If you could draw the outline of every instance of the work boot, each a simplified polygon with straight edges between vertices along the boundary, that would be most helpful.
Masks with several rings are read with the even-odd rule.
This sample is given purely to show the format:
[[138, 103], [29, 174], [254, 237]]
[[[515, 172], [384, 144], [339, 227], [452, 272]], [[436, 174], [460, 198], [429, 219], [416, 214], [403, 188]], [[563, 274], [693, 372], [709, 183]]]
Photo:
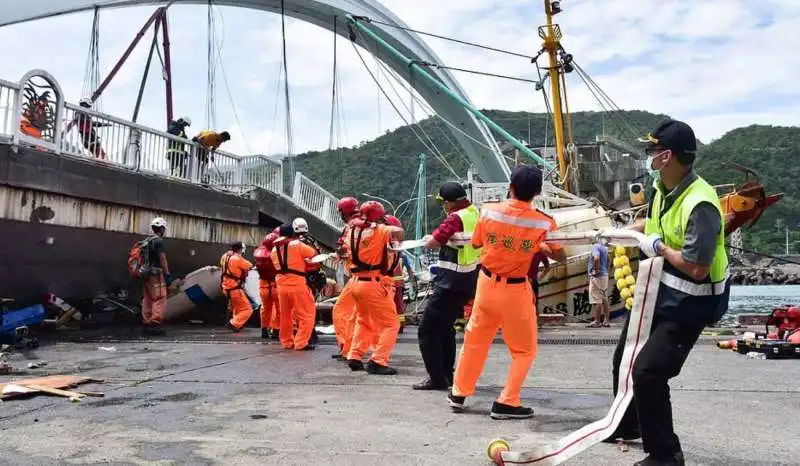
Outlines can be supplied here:
[[666, 459], [656, 459], [653, 455], [649, 455], [644, 459], [638, 462], [634, 463], [634, 466], [684, 466], [685, 464], [683, 453], [680, 452], [675, 454], [672, 458]]
[[417, 390], [436, 390], [441, 391], [448, 390], [448, 386], [447, 382], [441, 382], [435, 381], [430, 378], [428, 378], [412, 386], [412, 389]]
[[315, 345], [309, 344], [304, 347], [298, 350], [301, 351], [311, 351], [315, 350]]
[[261, 331], [261, 338], [265, 340], [269, 339], [270, 337], [270, 329], [266, 328], [262, 328]]
[[241, 328], [238, 328], [229, 322], [226, 322], [226, 328], [227, 328], [234, 333], [237, 333], [241, 331]]
[[142, 336], [161, 336], [165, 335], [165, 332], [159, 328], [158, 324], [145, 324], [142, 330]]
[[492, 406], [490, 416], [491, 418], [500, 420], [505, 419], [524, 419], [534, 417], [534, 412], [532, 408], [524, 407], [520, 406], [516, 407], [500, 403], [495, 401]]
[[358, 360], [348, 359], [347, 362], [348, 367], [353, 371], [359, 371], [364, 370], [364, 365], [362, 361]]
[[346, 357], [345, 357], [339, 353], [335, 353], [331, 355], [331, 358], [338, 361], [346, 361]]
[[279, 340], [280, 338], [280, 334], [279, 329], [272, 329], [270, 333], [270, 339], [273, 340]]
[[370, 374], [377, 375], [393, 375], [397, 374], [397, 369], [379, 364], [372, 360], [369, 360], [366, 366], [366, 372]]
[[465, 397], [461, 396], [457, 396], [450, 392], [447, 397], [449, 404], [453, 411], [459, 413], [463, 411], [465, 401]]

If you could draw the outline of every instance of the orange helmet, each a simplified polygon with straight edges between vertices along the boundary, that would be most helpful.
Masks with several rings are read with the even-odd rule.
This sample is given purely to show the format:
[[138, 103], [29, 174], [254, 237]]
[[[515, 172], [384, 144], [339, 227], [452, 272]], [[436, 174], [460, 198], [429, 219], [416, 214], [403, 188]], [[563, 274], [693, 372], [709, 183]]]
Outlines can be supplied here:
[[398, 218], [393, 215], [386, 215], [385, 218], [386, 224], [397, 227], [402, 228], [402, 225]]
[[337, 206], [338, 210], [342, 216], [350, 216], [358, 212], [358, 200], [353, 197], [344, 197], [339, 200]]
[[263, 240], [262, 245], [268, 249], [271, 249], [273, 246], [275, 241], [280, 236], [274, 232], [272, 232], [265, 236]]
[[382, 204], [377, 201], [371, 200], [365, 202], [360, 206], [359, 211], [361, 215], [363, 215], [366, 220], [371, 222], [375, 222], [381, 219], [385, 214], [385, 210]]

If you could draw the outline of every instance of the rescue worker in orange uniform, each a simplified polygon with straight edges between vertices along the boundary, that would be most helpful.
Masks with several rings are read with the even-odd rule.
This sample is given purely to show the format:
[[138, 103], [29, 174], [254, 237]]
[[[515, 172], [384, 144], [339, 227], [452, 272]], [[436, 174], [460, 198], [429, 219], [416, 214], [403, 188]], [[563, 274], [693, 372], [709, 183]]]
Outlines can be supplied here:
[[148, 238], [148, 246], [147, 251], [149, 263], [152, 267], [151, 274], [145, 278], [143, 289], [142, 318], [144, 326], [142, 335], [149, 336], [155, 336], [164, 335], [164, 331], [160, 328], [166, 308], [167, 294], [167, 288], [172, 281], [166, 254], [164, 250], [164, 237], [166, 233], [167, 223], [165, 219], [158, 217], [151, 221], [152, 236]]
[[502, 392], [492, 406], [490, 416], [495, 419], [528, 418], [534, 416], [531, 408], [521, 406], [520, 391], [537, 351], [537, 326], [534, 300], [531, 285], [526, 276], [534, 254], [540, 249], [551, 258], [562, 262], [566, 261], [566, 252], [557, 243], [543, 243], [544, 236], [557, 228], [554, 219], [535, 209], [530, 203], [542, 190], [542, 172], [537, 168], [521, 164], [512, 173], [510, 179], [510, 200], [497, 204], [485, 204], [471, 239], [473, 247], [482, 247], [481, 267], [471, 316], [466, 328], [464, 340], [454, 375], [454, 383], [448, 398], [451, 408], [456, 412], [463, 412], [465, 397], [473, 395], [491, 344], [500, 327], [512, 358], [508, 379]]
[[261, 339], [277, 339], [279, 324], [278, 316], [279, 308], [276, 282], [276, 270], [272, 260], [272, 252], [274, 243], [278, 236], [276, 233], [271, 233], [265, 236], [261, 246], [254, 251], [254, 257], [257, 270], [259, 274], [259, 287], [261, 302], [260, 314], [261, 334]]
[[[346, 361], [351, 347], [356, 317], [356, 306], [352, 294], [352, 280], [348, 280], [341, 292], [332, 310], [332, 318], [339, 350], [332, 358], [342, 361]], [[340, 260], [344, 260], [346, 273], [350, 274], [353, 266], [349, 248], [350, 232], [354, 223], [360, 221], [358, 200], [353, 197], [344, 197], [338, 201], [338, 210], [345, 226], [337, 243], [338, 247], [337, 254]]]
[[[416, 277], [405, 259], [403, 251], [390, 252], [390, 265], [387, 270], [386, 276], [394, 289], [394, 303], [400, 324], [399, 333], [403, 333], [405, 318], [404, 314], [405, 308], [404, 297], [405, 289], [403, 273], [403, 268], [406, 267], [413, 284], [416, 285]], [[396, 227], [402, 230], [402, 224], [397, 217], [390, 215], [385, 215], [385, 224]], [[400, 240], [404, 239], [401, 236]]]
[[[386, 215], [383, 207], [378, 201], [366, 201], [359, 209], [364, 221], [364, 225], [354, 225], [350, 233], [349, 243], [352, 263], [352, 294], [356, 304], [356, 322], [352, 344], [348, 357], [348, 366], [354, 371], [365, 369], [362, 359], [374, 340], [374, 348], [365, 370], [370, 374], [385, 375], [397, 374], [397, 370], [389, 366], [389, 358], [396, 342], [399, 326], [399, 322], [393, 300], [393, 289], [381, 278], [388, 266], [388, 253], [391, 242], [402, 238], [402, 230], [398, 228], [376, 223]], [[376, 341], [372, 336], [377, 335]]]
[[237, 241], [231, 245], [230, 250], [221, 257], [220, 266], [222, 273], [222, 291], [229, 301], [229, 305], [232, 315], [230, 319], [225, 326], [233, 332], [238, 332], [242, 329], [253, 314], [253, 307], [243, 287], [249, 272], [254, 266], [243, 257], [246, 247], [243, 242]]
[[[272, 255], [272, 260], [277, 272], [276, 282], [278, 289], [279, 306], [282, 311], [280, 317], [280, 341], [285, 349], [306, 350], [313, 350], [314, 346], [309, 344], [314, 329], [316, 306], [311, 290], [308, 286], [306, 280], [308, 260], [318, 254], [315, 248], [301, 241], [300, 236], [301, 232], [296, 232], [292, 225], [283, 225], [280, 230], [281, 236], [286, 239], [275, 243]], [[293, 334], [293, 322], [297, 322], [297, 332]]]

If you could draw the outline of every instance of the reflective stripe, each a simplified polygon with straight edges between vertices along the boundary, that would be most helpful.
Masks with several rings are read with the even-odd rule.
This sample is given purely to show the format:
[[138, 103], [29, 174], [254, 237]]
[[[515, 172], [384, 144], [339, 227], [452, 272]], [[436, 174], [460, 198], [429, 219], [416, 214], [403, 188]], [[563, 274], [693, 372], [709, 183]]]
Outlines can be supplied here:
[[711, 283], [696, 283], [689, 281], [667, 272], [663, 272], [661, 278], [661, 283], [668, 287], [693, 296], [712, 296], [721, 295], [725, 290], [728, 278], [728, 273], [726, 270], [723, 280], [712, 285]]
[[551, 223], [545, 220], [535, 219], [529, 219], [507, 215], [497, 211], [488, 209], [484, 209], [481, 213], [481, 217], [490, 219], [501, 223], [528, 228], [534, 228], [548, 230], [551, 228]]
[[467, 265], [461, 265], [450, 262], [440, 260], [436, 263], [439, 268], [448, 270], [459, 273], [467, 273], [475, 271], [480, 264], [477, 262]]

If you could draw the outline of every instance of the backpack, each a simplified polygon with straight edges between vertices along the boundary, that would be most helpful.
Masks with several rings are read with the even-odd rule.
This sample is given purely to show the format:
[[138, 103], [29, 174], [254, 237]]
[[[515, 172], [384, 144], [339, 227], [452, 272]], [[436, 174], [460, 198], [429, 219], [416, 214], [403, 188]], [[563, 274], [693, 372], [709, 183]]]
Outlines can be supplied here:
[[136, 242], [132, 247], [129, 253], [128, 264], [128, 270], [130, 275], [134, 278], [141, 278], [149, 276], [152, 270], [149, 258], [149, 248], [152, 237], [147, 238]]

